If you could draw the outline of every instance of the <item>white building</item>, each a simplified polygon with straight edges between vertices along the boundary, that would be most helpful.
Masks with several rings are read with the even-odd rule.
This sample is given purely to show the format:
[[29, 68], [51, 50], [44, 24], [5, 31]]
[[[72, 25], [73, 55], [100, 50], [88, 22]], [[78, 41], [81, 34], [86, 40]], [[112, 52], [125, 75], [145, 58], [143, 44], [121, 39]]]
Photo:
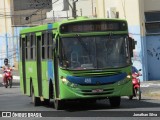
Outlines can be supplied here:
[[[52, 19], [55, 18], [55, 20], [65, 19], [68, 18], [72, 17], [72, 10], [70, 6], [72, 6], [72, 0], [68, 0], [69, 2], [68, 4], [67, 0], [59, 0], [57, 3], [56, 0], [52, 0], [52, 1], [53, 5], [52, 3], [53, 10], [47, 13], [47, 18], [50, 19], [48, 18]], [[82, 16], [95, 17], [96, 13], [96, 0], [79, 0], [76, 2], [77, 16]]]

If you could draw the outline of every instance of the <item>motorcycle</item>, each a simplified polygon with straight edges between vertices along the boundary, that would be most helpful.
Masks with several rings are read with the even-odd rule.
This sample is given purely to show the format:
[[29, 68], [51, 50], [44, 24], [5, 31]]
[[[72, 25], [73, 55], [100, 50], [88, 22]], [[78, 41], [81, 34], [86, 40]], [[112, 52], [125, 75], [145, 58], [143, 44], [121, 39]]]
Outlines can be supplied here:
[[7, 88], [9, 85], [11, 89], [12, 85], [12, 73], [11, 75], [12, 70], [13, 69], [9, 68], [8, 69], [4, 71], [5, 77], [6, 78], [4, 82], [5, 89], [6, 88]]
[[[136, 96], [137, 100], [141, 100], [141, 94], [140, 83], [140, 79], [138, 77], [142, 75], [138, 73], [133, 73], [132, 76], [133, 92], [133, 95], [128, 97], [130, 98], [128, 99], [132, 100], [134, 96], [135, 98]], [[138, 70], [141, 71], [141, 70], [142, 69]]]

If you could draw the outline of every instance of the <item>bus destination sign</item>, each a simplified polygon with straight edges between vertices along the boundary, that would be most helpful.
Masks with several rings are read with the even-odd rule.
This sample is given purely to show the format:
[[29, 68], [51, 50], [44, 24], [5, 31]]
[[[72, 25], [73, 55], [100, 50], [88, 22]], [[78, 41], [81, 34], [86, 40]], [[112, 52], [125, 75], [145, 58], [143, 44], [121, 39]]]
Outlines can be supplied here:
[[106, 21], [102, 20], [104, 21], [100, 20], [102, 21], [85, 21], [81, 22], [69, 23], [62, 24], [60, 28], [60, 33], [62, 34], [82, 32], [98, 32], [113, 31], [126, 31], [127, 29], [127, 23], [123, 21], [124, 22], [120, 21]]

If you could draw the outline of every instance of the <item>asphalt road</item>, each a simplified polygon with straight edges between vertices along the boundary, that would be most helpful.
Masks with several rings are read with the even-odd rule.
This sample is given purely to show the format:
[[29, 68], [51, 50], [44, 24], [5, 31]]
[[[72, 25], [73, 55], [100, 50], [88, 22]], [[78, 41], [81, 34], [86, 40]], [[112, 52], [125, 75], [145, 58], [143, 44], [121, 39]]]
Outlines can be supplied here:
[[[120, 117], [115, 117], [114, 119], [126, 120], [131, 119], [129, 120], [136, 119], [140, 119], [136, 117], [133, 117], [133, 115], [136, 111], [136, 113], [141, 114], [139, 113], [144, 113], [144, 111], [151, 112], [160, 116], [160, 112], [156, 112], [156, 111], [160, 111], [160, 100], [156, 98], [144, 96], [141, 101], [135, 100], [137, 99], [129, 100], [128, 97], [123, 97], [122, 99], [120, 108], [111, 108], [108, 99], [96, 101], [98, 102], [96, 103], [88, 103], [70, 102], [66, 103], [64, 109], [59, 112], [57, 112], [54, 108], [53, 101], [51, 101], [50, 105], [46, 105], [42, 104], [41, 106], [34, 107], [32, 103], [31, 102], [31, 98], [22, 94], [20, 90], [19, 82], [15, 82], [17, 83], [14, 83], [12, 88], [4, 88], [0, 83], [0, 111], [22, 111], [20, 112], [27, 111], [49, 111], [51, 117], [54, 113], [56, 115], [53, 115], [59, 119], [61, 118], [59, 117], [65, 117], [65, 120], [68, 119], [66, 120], [74, 119], [76, 116], [76, 120], [81, 119], [87, 117], [86, 119], [92, 119], [89, 117], [95, 118], [93, 119], [98, 119], [98, 118], [106, 120], [106, 114], [109, 114], [111, 117], [115, 115], [116, 116], [122, 116]], [[146, 119], [150, 120], [159, 119], [158, 117], [148, 117], [142, 118], [141, 116], [140, 120], [142, 119]], [[152, 87], [145, 87], [147, 88], [142, 88], [142, 92], [146, 93], [147, 89], [149, 91], [153, 89]], [[121, 117], [124, 115], [123, 119]], [[131, 112], [132, 111], [133, 111], [135, 112]], [[123, 115], [118, 115], [121, 114]]]

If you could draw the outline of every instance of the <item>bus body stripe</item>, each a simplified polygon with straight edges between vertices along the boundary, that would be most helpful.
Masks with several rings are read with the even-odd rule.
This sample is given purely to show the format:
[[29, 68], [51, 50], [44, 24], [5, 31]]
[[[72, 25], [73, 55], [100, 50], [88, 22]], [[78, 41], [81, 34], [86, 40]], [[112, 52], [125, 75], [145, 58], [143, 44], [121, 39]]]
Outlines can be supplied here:
[[53, 77], [54, 79], [53, 68], [53, 64], [52, 60], [49, 60], [48, 63], [48, 80], [51, 80], [49, 79], [54, 80]]
[[52, 29], [53, 28], [53, 24], [48, 24], [48, 29]]
[[110, 83], [117, 82], [126, 78], [127, 74], [128, 73], [122, 73], [120, 74], [111, 76], [97, 77], [82, 77], [68, 76], [66, 77], [69, 82], [76, 84], [93, 84], [91, 85], [96, 84], [106, 84]]

